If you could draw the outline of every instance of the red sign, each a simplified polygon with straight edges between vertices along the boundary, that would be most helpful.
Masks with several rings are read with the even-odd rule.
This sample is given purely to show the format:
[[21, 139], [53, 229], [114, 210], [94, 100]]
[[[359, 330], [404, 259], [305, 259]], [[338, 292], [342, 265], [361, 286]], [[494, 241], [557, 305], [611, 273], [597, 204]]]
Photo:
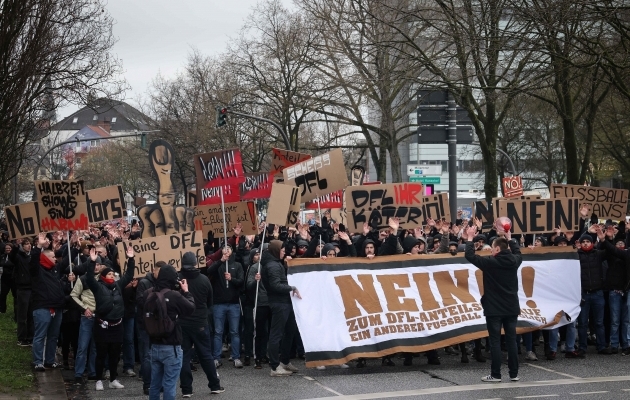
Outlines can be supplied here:
[[272, 165], [270, 173], [274, 174], [281, 173], [286, 168], [311, 158], [311, 155], [303, 153], [296, 152], [274, 148], [273, 147]]
[[320, 208], [325, 209], [339, 209], [343, 208], [343, 189], [335, 192], [316, 198], [311, 201], [305, 203], [305, 209], [316, 209]]
[[229, 149], [214, 152], [194, 155], [194, 160], [197, 188], [198, 191], [203, 188], [207, 189], [217, 187], [229, 185], [237, 185], [245, 181], [240, 150], [236, 149]]
[[511, 177], [506, 177], [502, 179], [503, 193], [505, 198], [515, 197], [519, 197], [523, 195], [523, 189], [522, 180], [520, 176], [513, 176]]
[[273, 174], [266, 172], [259, 172], [255, 173], [246, 173], [244, 182], [240, 184], [240, 196], [241, 200], [245, 200], [266, 199], [270, 198], [273, 179]]

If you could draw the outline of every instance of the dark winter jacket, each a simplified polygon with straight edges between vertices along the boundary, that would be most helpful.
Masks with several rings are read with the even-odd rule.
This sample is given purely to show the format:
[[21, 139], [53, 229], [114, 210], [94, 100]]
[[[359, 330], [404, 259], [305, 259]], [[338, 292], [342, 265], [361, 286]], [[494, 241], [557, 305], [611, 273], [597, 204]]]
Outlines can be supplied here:
[[[225, 262], [219, 260], [212, 263], [207, 272], [212, 284], [213, 294], [213, 304], [238, 304], [240, 291], [244, 284], [244, 273], [241, 264], [235, 261], [235, 257], [233, 253], [229, 258], [227, 268]], [[223, 277], [226, 271], [231, 274], [231, 279], [229, 282]]]
[[394, 234], [390, 234], [385, 240], [379, 248], [377, 254], [380, 256], [393, 255], [397, 255], [398, 241], [398, 236]]
[[34, 310], [44, 308], [48, 309], [53, 308], [63, 308], [65, 304], [65, 298], [64, 287], [61, 281], [63, 273], [59, 262], [50, 269], [44, 268], [40, 263], [41, 249], [35, 246], [31, 252], [30, 274], [32, 281], [32, 301]]
[[123, 295], [123, 290], [133, 279], [135, 268], [135, 259], [133, 257], [128, 259], [128, 265], [124, 275], [117, 281], [111, 284], [108, 284], [101, 280], [96, 280], [94, 272], [95, 268], [95, 263], [91, 261], [88, 267], [88, 271], [86, 275], [86, 283], [93, 294], [96, 302], [96, 316], [103, 320], [112, 321], [116, 321], [124, 317], [125, 309]]
[[[167, 301], [167, 312], [170, 318], [174, 321], [192, 315], [195, 310], [195, 303], [193, 295], [189, 292], [182, 292], [178, 290], [174, 290], [177, 283], [177, 273], [173, 267], [169, 265], [161, 268], [155, 283], [154, 288], [144, 291], [142, 299], [138, 304], [142, 316], [143, 314], [144, 305], [149, 294], [154, 290], [159, 291], [163, 289], [172, 289], [164, 294]], [[175, 328], [171, 334], [165, 338], [150, 338], [150, 343], [152, 344], [177, 346], [182, 344], [182, 332], [180, 324], [176, 324]]]
[[179, 274], [180, 279], [186, 279], [188, 285], [189, 291], [193, 296], [195, 304], [195, 311], [189, 316], [179, 318], [179, 324], [183, 326], [202, 327], [208, 325], [208, 309], [211, 309], [213, 304], [213, 293], [212, 286], [207, 276], [201, 274], [199, 270], [194, 268], [183, 268]]
[[[14, 269], [14, 265], [9, 256], [11, 253], [2, 253], [0, 256], [0, 268], [2, 268], [2, 279], [7, 281], [12, 280], [13, 276]], [[0, 249], [3, 251], [5, 247], [4, 244], [0, 244]]]
[[135, 323], [140, 329], [144, 329], [143, 316], [140, 305], [142, 304], [144, 292], [154, 287], [156, 280], [151, 272], [148, 272], [145, 277], [140, 280], [136, 288], [136, 316]]
[[288, 283], [286, 271], [285, 267], [279, 259], [271, 255], [269, 251], [264, 251], [261, 257], [261, 286], [264, 286], [266, 290], [269, 303], [291, 303], [291, 299], [290, 295], [293, 289]]
[[591, 291], [602, 290], [604, 287], [604, 280], [603, 263], [606, 259], [607, 253], [605, 250], [597, 250], [594, 248], [588, 252], [581, 249], [578, 250], [578, 256], [580, 261], [581, 275], [581, 287], [582, 291]]
[[31, 254], [24, 251], [21, 245], [15, 246], [9, 256], [9, 258], [14, 265], [13, 276], [13, 280], [17, 289], [32, 289], [32, 279], [30, 273], [30, 266]]
[[605, 285], [605, 289], [610, 290], [618, 290], [625, 291], [628, 287], [630, 276], [628, 269], [630, 268], [630, 252], [618, 248], [608, 240], [607, 240], [600, 243], [600, 248], [603, 248], [608, 254], [607, 258], [608, 264], [608, 268], [606, 274]]
[[[256, 287], [258, 286], [258, 306], [268, 306], [269, 304], [267, 292], [263, 283], [262, 282], [262, 263], [251, 263], [248, 273], [246, 283], [247, 305], [254, 306], [256, 297]], [[261, 269], [261, 280], [258, 285], [255, 277], [259, 270], [259, 265]], [[252, 250], [253, 253], [256, 250]]]
[[522, 262], [522, 258], [518, 244], [514, 240], [510, 240], [509, 243], [510, 250], [504, 250], [500, 252], [495, 256], [489, 256], [483, 257], [476, 255], [473, 242], [469, 240], [466, 244], [465, 253], [465, 258], [483, 272], [483, 278], [484, 292], [481, 301], [485, 316], [516, 316], [520, 314], [520, 307], [518, 293], [518, 269]]

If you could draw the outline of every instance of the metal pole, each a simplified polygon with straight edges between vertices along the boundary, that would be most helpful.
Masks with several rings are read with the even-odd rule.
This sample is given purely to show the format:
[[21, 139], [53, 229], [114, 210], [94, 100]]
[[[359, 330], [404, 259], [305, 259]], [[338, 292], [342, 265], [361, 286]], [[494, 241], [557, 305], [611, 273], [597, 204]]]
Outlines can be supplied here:
[[496, 150], [500, 153], [507, 158], [510, 164], [513, 176], [516, 176], [517, 174], [512, 160], [508, 154], [499, 148], [497, 146]]
[[291, 151], [292, 149], [290, 142], [287, 135], [279, 124], [269, 119], [252, 115], [239, 112], [233, 111], [228, 108], [227, 113], [246, 118], [248, 118], [272, 124], [279, 132], [283, 138], [285, 145], [286, 149]]
[[[257, 309], [258, 299], [259, 287], [260, 281], [258, 280], [256, 283], [255, 306], [253, 312], [253, 325], [254, 329], [253, 336], [253, 351], [254, 359], [256, 360], [255, 344], [256, 340], [256, 321]], [[264, 248], [264, 244], [266, 233], [266, 223], [263, 233], [262, 242], [260, 246], [259, 254], [258, 269], [258, 274], [260, 274], [262, 253]], [[247, 282], [247, 276], [246, 279]]]
[[452, 222], [454, 222], [457, 214], [457, 137], [456, 104], [452, 94], [447, 91], [447, 120], [448, 126], [447, 131], [448, 153], [449, 183], [449, 205]]
[[[226, 221], [225, 208], [223, 192], [223, 187], [221, 186], [218, 188], [220, 189], [221, 197], [221, 204], [223, 217], [224, 237], [224, 248], [227, 248], [228, 245], [227, 240], [227, 232]], [[226, 259], [226, 272], [229, 272], [229, 267], [228, 265], [229, 261], [229, 257], [227, 261]], [[229, 282], [226, 278], [226, 288], [229, 288]]]

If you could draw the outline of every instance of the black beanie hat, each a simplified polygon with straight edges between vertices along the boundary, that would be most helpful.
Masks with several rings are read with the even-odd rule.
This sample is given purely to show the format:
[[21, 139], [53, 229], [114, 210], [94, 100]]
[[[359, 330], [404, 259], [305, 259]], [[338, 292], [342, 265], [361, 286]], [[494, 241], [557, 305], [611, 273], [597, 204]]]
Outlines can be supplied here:
[[102, 277], [106, 277], [106, 275], [110, 272], [114, 272], [114, 270], [113, 269], [109, 267], [105, 267], [105, 268], [101, 270], [100, 274]]
[[197, 259], [194, 253], [189, 251], [189, 252], [184, 253], [181, 260], [182, 264], [182, 269], [194, 269], [197, 264]]

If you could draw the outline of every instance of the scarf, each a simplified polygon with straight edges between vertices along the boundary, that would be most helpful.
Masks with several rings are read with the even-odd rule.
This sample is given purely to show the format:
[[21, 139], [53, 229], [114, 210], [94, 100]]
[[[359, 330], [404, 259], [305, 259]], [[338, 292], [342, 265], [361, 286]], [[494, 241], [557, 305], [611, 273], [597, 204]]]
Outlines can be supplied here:
[[55, 265], [56, 264], [43, 254], [40, 254], [40, 263], [45, 269], [50, 270], [55, 266]]

